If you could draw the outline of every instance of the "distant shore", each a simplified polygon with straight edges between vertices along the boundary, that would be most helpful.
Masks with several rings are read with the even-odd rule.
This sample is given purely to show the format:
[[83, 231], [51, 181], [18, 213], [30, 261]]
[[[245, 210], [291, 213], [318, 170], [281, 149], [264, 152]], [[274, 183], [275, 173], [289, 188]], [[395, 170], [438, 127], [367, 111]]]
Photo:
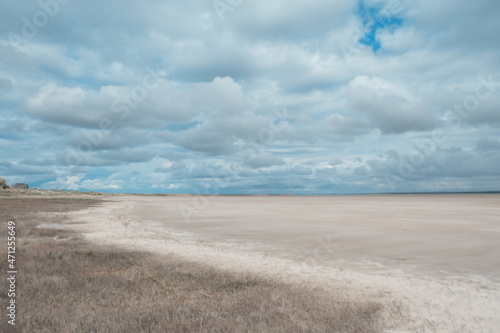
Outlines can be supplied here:
[[57, 189], [43, 189], [39, 188], [21, 189], [11, 188], [4, 189], [0, 188], [0, 196], [31, 196], [35, 195], [46, 196], [60, 196], [83, 195], [116, 196], [206, 196], [210, 197], [217, 196], [227, 196], [231, 197], [236, 196], [249, 197], [270, 196], [275, 197], [302, 196], [322, 197], [333, 196], [369, 196], [392, 195], [463, 195], [486, 194], [500, 194], [500, 191], [438, 191], [430, 192], [426, 191], [420, 192], [402, 192], [358, 193], [352, 193], [306, 194], [282, 193], [234, 194], [204, 194], [182, 193], [111, 193], [99, 191], [89, 191]]

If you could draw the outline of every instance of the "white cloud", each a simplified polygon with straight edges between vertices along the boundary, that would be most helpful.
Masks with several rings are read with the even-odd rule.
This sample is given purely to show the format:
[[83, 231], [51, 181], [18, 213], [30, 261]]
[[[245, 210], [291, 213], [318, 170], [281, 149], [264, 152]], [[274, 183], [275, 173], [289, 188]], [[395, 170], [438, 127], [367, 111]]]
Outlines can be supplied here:
[[350, 82], [348, 93], [349, 102], [355, 110], [367, 118], [370, 122], [384, 133], [390, 134], [395, 133], [400, 133], [408, 131], [419, 131], [432, 129], [438, 124], [430, 107], [423, 101], [403, 83], [396, 83], [376, 77], [358, 76]]
[[[228, 114], [241, 112], [245, 106], [245, 102], [241, 87], [232, 78], [214, 78], [213, 82], [190, 84], [179, 84], [160, 79], [156, 83], [151, 74], [146, 73], [143, 80], [136, 86], [104, 86], [97, 90], [91, 90], [78, 87], [62, 87], [52, 83], [47, 84], [40, 88], [38, 92], [27, 99], [26, 104], [26, 109], [29, 114], [45, 121], [82, 127], [98, 128], [131, 126], [138, 127], [156, 127], [167, 121], [188, 121], [199, 115]], [[103, 127], [103, 120], [108, 124]]]
[[81, 184], [82, 178], [86, 175], [82, 174], [79, 174], [75, 175], [61, 175], [57, 177], [54, 181], [52, 181], [42, 184], [41, 188], [48, 189], [60, 189], [75, 190], [79, 190], [81, 186]]

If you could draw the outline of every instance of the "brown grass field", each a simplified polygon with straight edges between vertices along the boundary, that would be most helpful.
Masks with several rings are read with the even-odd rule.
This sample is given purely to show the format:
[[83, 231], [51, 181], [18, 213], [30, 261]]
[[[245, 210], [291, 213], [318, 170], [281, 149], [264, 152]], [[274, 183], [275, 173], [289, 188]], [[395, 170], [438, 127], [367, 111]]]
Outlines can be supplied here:
[[[320, 291], [306, 289], [247, 274], [221, 271], [207, 265], [189, 262], [173, 255], [160, 255], [147, 252], [127, 251], [104, 245], [94, 245], [70, 229], [50, 228], [50, 224], [59, 225], [66, 219], [65, 212], [84, 209], [101, 204], [99, 200], [71, 198], [0, 198], [0, 238], [5, 242], [7, 238], [7, 221], [16, 221], [17, 309], [15, 330], [8, 324], [4, 313], [0, 325], [0, 332], [240, 332], [383, 332], [385, 324], [382, 314], [385, 305], [372, 301], [363, 301], [340, 292], [337, 297], [328, 296]], [[7, 245], [1, 245], [0, 272], [7, 272]], [[5, 311], [8, 299], [5, 291], [0, 296], [1, 307]], [[3, 279], [2, 291], [8, 289], [7, 281]]]

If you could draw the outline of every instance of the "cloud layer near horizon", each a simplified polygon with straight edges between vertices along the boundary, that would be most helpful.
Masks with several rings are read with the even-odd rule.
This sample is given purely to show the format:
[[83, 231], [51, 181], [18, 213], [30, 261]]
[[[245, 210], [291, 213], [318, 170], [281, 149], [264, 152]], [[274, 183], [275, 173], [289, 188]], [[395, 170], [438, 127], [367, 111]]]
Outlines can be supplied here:
[[165, 193], [287, 193], [310, 194], [407, 191], [477, 191], [500, 190], [500, 20], [500, 2], [489, 0], [446, 3], [427, 0], [301, 1], [141, 1], [92, 1], [44, 0], [28, 4], [12, 2], [0, 4], [0, 174], [11, 183], [28, 182], [34, 187], [118, 192]]

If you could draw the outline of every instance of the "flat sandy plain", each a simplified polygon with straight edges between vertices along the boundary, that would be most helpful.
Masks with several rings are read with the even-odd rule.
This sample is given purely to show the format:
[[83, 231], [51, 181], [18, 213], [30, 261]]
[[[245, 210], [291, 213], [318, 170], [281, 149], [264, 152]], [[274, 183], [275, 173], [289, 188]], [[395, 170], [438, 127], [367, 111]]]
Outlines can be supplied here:
[[72, 213], [72, 219], [86, 223], [72, 224], [73, 228], [93, 242], [180, 256], [189, 261], [208, 264], [223, 270], [245, 272], [327, 292], [346, 290], [353, 298], [372, 299], [383, 303], [400, 302], [406, 319], [392, 322], [389, 313], [386, 317], [392, 332], [498, 332], [500, 328], [500, 206], [500, 194], [459, 194], [454, 195], [387, 195], [303, 197], [293, 196], [220, 196], [204, 197], [182, 196], [127, 196], [107, 197], [103, 205]]
[[[188, 265], [199, 263], [215, 268], [219, 271], [273, 280], [332, 299], [346, 299], [346, 304], [380, 304], [384, 308], [381, 319], [386, 332], [500, 332], [500, 194], [410, 195], [322, 196], [171, 196], [85, 194], [72, 192], [33, 191], [7, 193], [21, 200], [25, 197], [103, 199], [83, 210], [42, 213], [37, 228], [75, 231], [89, 246], [108, 246], [138, 253], [151, 253], [168, 258], [174, 256]], [[72, 238], [56, 239], [52, 242], [67, 242]]]

